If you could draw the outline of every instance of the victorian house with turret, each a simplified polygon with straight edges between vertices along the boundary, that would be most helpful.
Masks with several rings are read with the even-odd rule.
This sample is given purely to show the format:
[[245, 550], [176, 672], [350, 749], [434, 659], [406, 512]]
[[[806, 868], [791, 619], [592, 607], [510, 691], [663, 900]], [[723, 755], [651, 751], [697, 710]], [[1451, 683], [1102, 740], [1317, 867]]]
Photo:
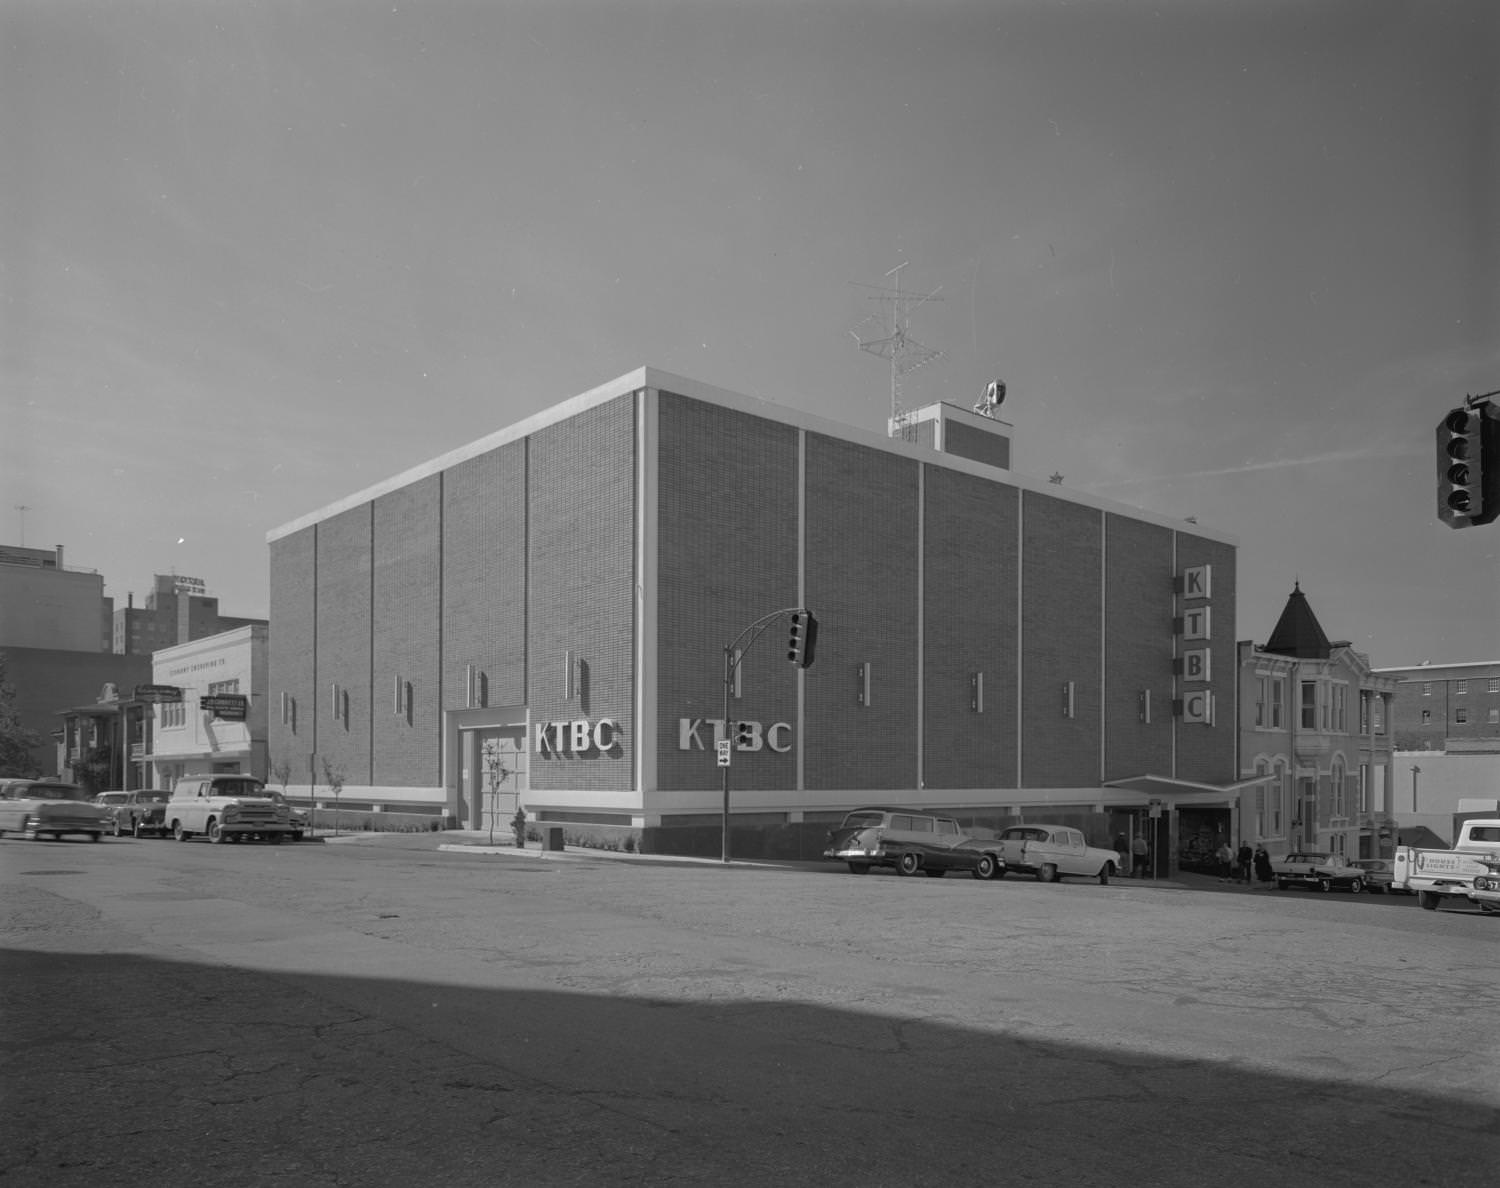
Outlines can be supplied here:
[[1300, 849], [1326, 851], [1354, 858], [1390, 855], [1395, 843], [1393, 808], [1394, 732], [1393, 703], [1398, 680], [1371, 669], [1368, 657], [1354, 650], [1349, 642], [1329, 640], [1297, 583], [1267, 643], [1238, 643], [1240, 762], [1241, 777], [1274, 777], [1243, 795], [1240, 829], [1248, 841], [1264, 843], [1273, 857]]

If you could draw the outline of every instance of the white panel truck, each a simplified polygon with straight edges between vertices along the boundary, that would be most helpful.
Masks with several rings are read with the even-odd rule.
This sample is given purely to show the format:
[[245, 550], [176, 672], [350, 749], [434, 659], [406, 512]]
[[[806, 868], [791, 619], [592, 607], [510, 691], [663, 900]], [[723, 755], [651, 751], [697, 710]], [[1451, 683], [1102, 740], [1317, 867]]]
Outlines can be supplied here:
[[179, 779], [165, 808], [164, 821], [167, 828], [178, 841], [185, 841], [198, 833], [215, 843], [253, 839], [273, 843], [298, 836], [301, 831], [291, 820], [288, 806], [273, 799], [259, 780], [245, 774], [221, 774], [187, 775]]
[[1468, 820], [1462, 823], [1452, 850], [1438, 850], [1404, 846], [1397, 847], [1394, 857], [1393, 887], [1416, 893], [1421, 908], [1435, 911], [1445, 900], [1477, 903], [1485, 912], [1500, 911], [1500, 818]]

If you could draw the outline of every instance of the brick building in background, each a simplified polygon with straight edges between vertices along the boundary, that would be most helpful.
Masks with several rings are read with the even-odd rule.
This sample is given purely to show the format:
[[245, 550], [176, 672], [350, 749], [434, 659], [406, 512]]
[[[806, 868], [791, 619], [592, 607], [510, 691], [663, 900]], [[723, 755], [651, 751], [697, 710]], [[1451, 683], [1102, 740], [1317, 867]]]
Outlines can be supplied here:
[[1330, 641], [1297, 582], [1265, 644], [1239, 644], [1241, 769], [1245, 776], [1270, 774], [1272, 779], [1246, 795], [1243, 837], [1253, 843], [1263, 843], [1275, 858], [1297, 849], [1340, 854], [1352, 859], [1391, 855], [1397, 839], [1392, 720], [1396, 681], [1369, 666], [1368, 657], [1354, 650], [1349, 641]]
[[113, 612], [112, 649], [119, 654], [144, 655], [247, 626], [267, 627], [267, 620], [225, 616], [219, 612], [219, 598], [207, 594], [204, 580], [194, 577], [154, 574], [152, 590], [146, 595], [144, 607], [135, 608], [133, 595], [128, 596], [128, 605]]
[[[1457, 820], [1474, 815], [1494, 816], [1500, 809], [1500, 660], [1383, 668], [1376, 671], [1397, 682], [1394, 709], [1398, 797], [1403, 821], [1428, 828], [1447, 842], [1455, 836]], [[1500, 650], [1499, 632], [1490, 650]]]
[[1235, 544], [1228, 537], [1012, 473], [1008, 424], [946, 405], [917, 414], [918, 440], [881, 437], [646, 368], [270, 532], [270, 762], [290, 762], [309, 784], [342, 772], [345, 802], [441, 811], [476, 829], [515, 811], [663, 852], [718, 853], [722, 799], [714, 742], [723, 735], [724, 649], [752, 622], [783, 607], [810, 606], [821, 622], [814, 664], [804, 672], [787, 663], [784, 620], [746, 651], [728, 717], [748, 726], [730, 768], [736, 853], [816, 853], [827, 825], [853, 806], [886, 802], [947, 810], [972, 823], [999, 824], [1019, 818], [1081, 823], [1096, 842], [1146, 828], [1165, 851], [1186, 809], [1232, 830], [1243, 781], [1236, 783]]

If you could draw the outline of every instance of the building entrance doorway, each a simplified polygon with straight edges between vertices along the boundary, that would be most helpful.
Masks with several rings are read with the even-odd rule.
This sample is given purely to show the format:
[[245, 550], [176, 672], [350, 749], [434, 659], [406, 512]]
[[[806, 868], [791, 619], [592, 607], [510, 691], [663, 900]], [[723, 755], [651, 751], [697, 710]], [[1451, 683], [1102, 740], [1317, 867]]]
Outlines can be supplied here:
[[529, 786], [528, 754], [524, 724], [461, 730], [460, 741], [464, 762], [460, 804], [465, 828], [503, 835], [507, 841], [512, 840], [511, 823], [518, 807], [523, 807]]

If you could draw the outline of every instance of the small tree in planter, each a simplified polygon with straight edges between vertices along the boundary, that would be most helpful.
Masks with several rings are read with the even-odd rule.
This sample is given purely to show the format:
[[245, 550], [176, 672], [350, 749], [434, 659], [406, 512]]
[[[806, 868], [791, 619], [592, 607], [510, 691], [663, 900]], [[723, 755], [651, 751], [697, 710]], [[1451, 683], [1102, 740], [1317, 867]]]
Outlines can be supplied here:
[[524, 848], [526, 839], [526, 830], [527, 818], [523, 807], [518, 803], [515, 815], [511, 822], [517, 848]]
[[324, 777], [335, 801], [335, 835], [339, 835], [339, 804], [342, 788], [345, 782], [345, 775], [342, 767], [331, 764], [325, 757], [322, 761]]

